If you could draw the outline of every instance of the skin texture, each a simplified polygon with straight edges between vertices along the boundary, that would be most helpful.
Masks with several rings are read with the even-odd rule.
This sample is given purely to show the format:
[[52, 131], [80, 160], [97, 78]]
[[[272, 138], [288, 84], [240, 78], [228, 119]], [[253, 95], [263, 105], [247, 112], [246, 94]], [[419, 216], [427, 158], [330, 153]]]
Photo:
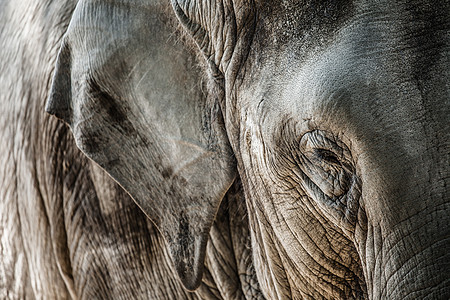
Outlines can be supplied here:
[[[423, 2], [414, 8], [384, 3], [379, 7], [362, 3], [354, 3], [354, 17], [340, 20], [336, 11], [336, 24], [342, 24], [339, 30], [327, 34], [328, 40], [316, 41], [313, 37], [304, 41], [305, 46], [299, 48], [295, 37], [287, 37], [294, 45], [275, 46], [263, 59], [257, 50], [266, 47], [267, 36], [278, 36], [280, 32], [268, 33], [258, 28], [252, 44], [254, 55], [250, 54], [247, 65], [252, 66], [260, 62], [261, 72], [243, 77], [242, 92], [237, 93], [240, 105], [239, 115], [246, 115], [245, 121], [237, 135], [247, 142], [239, 144], [242, 168], [246, 170], [245, 182], [249, 182], [246, 195], [251, 216], [257, 216], [251, 223], [254, 230], [254, 250], [260, 258], [254, 258], [270, 269], [281, 265], [279, 273], [269, 276], [257, 274], [267, 282], [263, 289], [266, 295], [300, 297], [360, 297], [361, 293], [373, 298], [444, 298], [448, 297], [448, 255], [449, 202], [447, 185], [449, 165], [448, 136], [449, 121], [448, 63], [448, 37], [444, 38], [444, 8], [433, 8]], [[414, 20], [416, 25], [405, 27], [404, 20]], [[319, 49], [308, 55], [302, 54], [313, 48]], [[278, 284], [280, 276], [287, 281]], [[268, 286], [280, 286], [274, 291]], [[264, 249], [258, 245], [272, 245]]]
[[[27, 6], [26, 13], [5, 1], [0, 4], [9, 21], [0, 28], [7, 46], [0, 54], [8, 62], [1, 71], [2, 105], [1, 133], [8, 144], [0, 149], [6, 176], [2, 177], [0, 295], [11, 298], [154, 298], [380, 299], [449, 299], [450, 200], [448, 194], [450, 163], [449, 42], [449, 4], [423, 1], [204, 1], [88, 1], [74, 3]], [[46, 110], [66, 122], [69, 128], [42, 112], [48, 95]], [[22, 23], [38, 32], [14, 30]], [[16, 34], [21, 40], [33, 41], [33, 48], [17, 42]], [[49, 78], [60, 46], [51, 88]]]
[[[198, 289], [193, 293], [186, 290], [181, 283], [173, 266], [169, 249], [158, 230], [121, 187], [94, 163], [85, 157], [77, 148], [68, 127], [55, 118], [45, 113], [44, 107], [50, 89], [51, 77], [63, 35], [67, 28], [76, 3], [29, 1], [23, 7], [3, 0], [0, 10], [2, 48], [0, 55], [7, 63], [0, 66], [1, 136], [4, 142], [0, 148], [0, 156], [3, 166], [0, 181], [0, 299], [231, 299], [262, 299], [252, 264], [248, 223], [240, 185], [238, 180], [228, 189], [210, 230], [202, 281]], [[171, 8], [167, 5], [160, 9]]]

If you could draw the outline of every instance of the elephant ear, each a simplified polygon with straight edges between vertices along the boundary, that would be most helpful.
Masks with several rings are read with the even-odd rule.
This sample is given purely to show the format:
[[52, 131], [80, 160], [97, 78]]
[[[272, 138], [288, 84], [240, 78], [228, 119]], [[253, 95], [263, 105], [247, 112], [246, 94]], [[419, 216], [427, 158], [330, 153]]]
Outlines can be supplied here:
[[50, 96], [46, 107], [46, 111], [64, 120], [70, 127], [78, 147], [90, 158], [98, 164], [127, 191], [165, 237], [175, 267], [184, 286], [192, 291], [198, 287], [201, 281], [208, 234], [221, 201], [236, 176], [236, 166], [225, 132], [217, 97], [206, 92], [210, 90], [200, 67], [201, 63], [194, 54], [195, 48], [180, 38], [175, 23], [170, 16], [171, 11], [163, 1], [128, 1], [80, 1], [74, 13], [60, 50]]

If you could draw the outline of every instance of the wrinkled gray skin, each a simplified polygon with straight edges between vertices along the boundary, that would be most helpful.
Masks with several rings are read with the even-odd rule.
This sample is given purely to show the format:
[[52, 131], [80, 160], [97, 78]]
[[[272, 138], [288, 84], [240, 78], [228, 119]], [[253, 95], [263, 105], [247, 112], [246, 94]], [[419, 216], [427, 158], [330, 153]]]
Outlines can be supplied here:
[[[210, 232], [202, 284], [194, 293], [187, 292], [176, 274], [163, 238], [152, 223], [119, 185], [77, 149], [69, 129], [60, 121], [44, 112], [51, 84], [51, 79], [63, 35], [67, 28], [76, 3], [68, 1], [63, 3], [55, 1], [27, 0], [20, 5], [14, 1], [0, 1], [0, 141], [0, 261], [0, 299], [221, 299], [242, 299], [244, 294], [249, 298], [262, 298], [251, 261], [250, 238], [245, 206], [239, 182], [233, 185], [228, 192]], [[173, 43], [179, 39], [174, 35]]]
[[[450, 183], [449, 6], [446, 2], [406, 1], [253, 1], [85, 1], [61, 3], [29, 0], [21, 7], [11, 1], [0, 2], [1, 44], [0, 87], [1, 91], [0, 156], [3, 172], [0, 181], [0, 298], [182, 298], [352, 299], [448, 299], [450, 295]], [[46, 110], [66, 122], [69, 128], [42, 111]]]

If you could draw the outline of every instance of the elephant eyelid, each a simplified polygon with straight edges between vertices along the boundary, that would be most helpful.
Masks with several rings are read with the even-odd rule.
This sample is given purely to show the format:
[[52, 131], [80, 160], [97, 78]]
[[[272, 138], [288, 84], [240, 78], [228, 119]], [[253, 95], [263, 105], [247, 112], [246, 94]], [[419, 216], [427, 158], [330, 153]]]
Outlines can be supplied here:
[[346, 154], [349, 151], [345, 151], [345, 145], [341, 145], [330, 133], [324, 132], [316, 130], [305, 133], [300, 140], [300, 148], [304, 155], [309, 156], [313, 160], [322, 162], [338, 166], [341, 166]]
[[319, 149], [315, 149], [315, 154], [320, 160], [325, 161], [329, 163], [337, 165], [341, 165], [341, 163], [336, 154], [331, 151], [327, 149], [317, 148]]

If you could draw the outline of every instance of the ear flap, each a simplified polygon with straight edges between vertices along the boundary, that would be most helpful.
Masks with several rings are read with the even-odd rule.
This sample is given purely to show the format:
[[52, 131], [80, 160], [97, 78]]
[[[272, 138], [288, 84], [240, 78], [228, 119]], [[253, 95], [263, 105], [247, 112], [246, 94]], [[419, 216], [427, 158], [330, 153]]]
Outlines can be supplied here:
[[46, 110], [64, 120], [71, 128], [78, 147], [107, 172], [129, 193], [165, 237], [176, 269], [185, 287], [193, 291], [201, 283], [206, 244], [210, 228], [221, 201], [236, 176], [235, 162], [226, 135], [217, 98], [204, 92], [208, 90], [197, 60], [192, 51], [179, 37], [164, 5], [160, 3], [150, 4], [146, 1], [133, 1], [133, 5], [125, 3], [119, 5], [120, 1], [87, 3], [80, 1], [75, 11], [59, 54], [51, 91]]

